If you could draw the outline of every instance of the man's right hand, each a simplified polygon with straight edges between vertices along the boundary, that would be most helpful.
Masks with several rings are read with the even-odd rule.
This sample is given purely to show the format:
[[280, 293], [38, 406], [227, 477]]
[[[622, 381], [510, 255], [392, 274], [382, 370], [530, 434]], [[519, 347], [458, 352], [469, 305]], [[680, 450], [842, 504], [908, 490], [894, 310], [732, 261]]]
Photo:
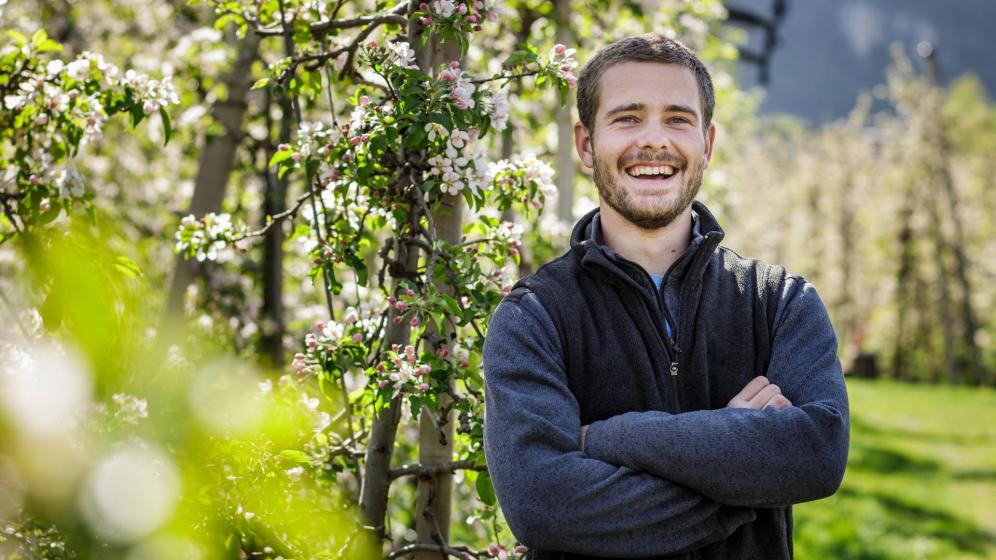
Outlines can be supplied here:
[[745, 408], [759, 410], [771, 407], [778, 409], [783, 409], [793, 404], [782, 394], [778, 386], [769, 382], [765, 376], [758, 376], [752, 380], [735, 396], [728, 403], [727, 408]]

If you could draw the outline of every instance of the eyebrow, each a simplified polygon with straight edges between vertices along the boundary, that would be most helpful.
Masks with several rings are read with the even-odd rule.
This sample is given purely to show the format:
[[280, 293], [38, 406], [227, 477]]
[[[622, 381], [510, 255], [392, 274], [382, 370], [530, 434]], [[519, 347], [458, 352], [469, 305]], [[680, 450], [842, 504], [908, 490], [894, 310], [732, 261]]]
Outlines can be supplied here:
[[[618, 113], [641, 111], [647, 107], [642, 103], [630, 103], [612, 108], [605, 114], [605, 118], [609, 118]], [[694, 109], [688, 106], [679, 104], [672, 104], [664, 107], [664, 112], [671, 113], [684, 113], [698, 118], [698, 115]]]

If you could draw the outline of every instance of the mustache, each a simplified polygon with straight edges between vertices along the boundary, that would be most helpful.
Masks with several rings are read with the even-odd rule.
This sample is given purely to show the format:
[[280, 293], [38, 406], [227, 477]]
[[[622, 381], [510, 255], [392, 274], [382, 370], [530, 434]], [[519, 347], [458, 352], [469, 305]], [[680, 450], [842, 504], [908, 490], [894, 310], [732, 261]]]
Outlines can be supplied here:
[[624, 168], [637, 163], [648, 164], [654, 164], [669, 165], [681, 170], [685, 169], [687, 165], [687, 161], [683, 158], [667, 151], [657, 153], [645, 151], [640, 151], [630, 155], [626, 156], [620, 159], [619, 166]]

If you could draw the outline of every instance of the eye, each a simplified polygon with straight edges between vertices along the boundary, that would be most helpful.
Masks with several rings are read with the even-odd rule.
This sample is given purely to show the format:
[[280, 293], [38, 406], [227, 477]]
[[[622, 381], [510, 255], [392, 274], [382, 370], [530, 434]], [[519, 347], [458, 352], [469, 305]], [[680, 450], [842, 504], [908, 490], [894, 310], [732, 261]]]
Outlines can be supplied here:
[[688, 118], [680, 116], [669, 117], [668, 121], [669, 123], [678, 124], [691, 124], [691, 122]]
[[616, 118], [612, 121], [616, 123], [620, 122], [627, 123], [632, 123], [637, 122], [636, 117], [631, 115], [625, 115]]

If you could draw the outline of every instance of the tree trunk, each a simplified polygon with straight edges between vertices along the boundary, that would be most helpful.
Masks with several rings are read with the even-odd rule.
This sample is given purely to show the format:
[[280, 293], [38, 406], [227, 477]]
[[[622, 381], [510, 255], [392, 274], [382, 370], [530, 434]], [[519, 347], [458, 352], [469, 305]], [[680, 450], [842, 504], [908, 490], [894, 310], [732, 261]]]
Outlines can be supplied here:
[[[365, 524], [379, 536], [383, 536], [384, 532], [389, 488], [391, 483], [390, 470], [397, 430], [401, 415], [402, 400], [399, 396], [377, 414], [372, 423], [364, 461], [365, 468], [360, 494], [360, 507]], [[390, 319], [386, 326], [382, 348], [390, 348], [394, 344], [407, 345], [410, 338], [410, 323], [403, 321], [397, 325]], [[398, 247], [397, 257], [404, 273], [414, 274], [417, 269], [419, 252], [417, 248], [402, 245]], [[397, 293], [399, 282], [396, 277], [392, 281], [391, 294]], [[396, 317], [399, 313], [392, 308], [389, 314], [389, 319]]]
[[[236, 151], [243, 136], [241, 128], [247, 107], [246, 98], [252, 85], [251, 66], [258, 54], [259, 37], [250, 30], [240, 44], [237, 57], [232, 67], [223, 79], [228, 95], [227, 100], [217, 102], [212, 106], [211, 117], [224, 128], [225, 133], [218, 137], [206, 138], [199, 160], [193, 195], [188, 212], [197, 216], [220, 211], [230, 173], [234, 165]], [[174, 274], [167, 295], [166, 311], [168, 315], [182, 316], [184, 297], [187, 287], [197, 273], [197, 263], [177, 256]]]
[[[444, 544], [448, 542], [451, 515], [453, 473], [447, 472], [419, 478], [417, 483], [416, 520], [417, 544]], [[440, 416], [436, 418], [427, 410], [423, 410], [420, 420], [419, 433], [419, 462], [424, 465], [445, 464], [452, 461], [453, 449], [453, 423], [450, 397], [444, 394], [440, 396], [439, 403]], [[459, 243], [461, 235], [463, 201], [460, 195], [445, 195], [441, 201], [439, 213], [433, 216], [436, 238], [451, 244]], [[433, 38], [420, 59], [423, 70], [431, 70], [450, 61], [460, 60], [462, 54], [456, 40], [443, 43]], [[439, 552], [419, 551], [415, 553], [415, 560], [434, 560], [439, 557]], [[452, 287], [442, 282], [435, 282], [440, 293], [452, 293]], [[449, 333], [438, 333], [448, 339]]]
[[913, 209], [915, 202], [915, 189], [914, 184], [911, 180], [908, 186], [904, 205], [899, 217], [901, 224], [898, 237], [899, 253], [899, 265], [896, 275], [896, 289], [895, 300], [897, 312], [897, 318], [892, 365], [892, 376], [897, 379], [903, 379], [910, 365], [910, 355], [911, 347], [907, 343], [909, 324], [909, 317], [912, 305], [912, 279], [916, 265], [916, 251], [913, 245]]
[[[280, 369], [285, 365], [283, 340], [286, 329], [282, 296], [283, 292], [283, 246], [285, 235], [282, 223], [273, 225], [264, 238], [264, 250], [262, 275], [262, 285], [261, 332], [260, 345], [263, 354], [274, 369]], [[269, 217], [282, 212], [286, 209], [286, 199], [288, 188], [287, 174], [282, 179], [270, 170], [266, 170], [266, 190], [264, 202], [264, 221]], [[281, 119], [279, 129], [279, 143], [290, 143], [293, 107], [285, 94], [280, 96]], [[272, 154], [267, 150], [267, 162]]]
[[[453, 478], [452, 472], [442, 472], [428, 477], [419, 477], [417, 482], [416, 521], [417, 543], [443, 544], [448, 542], [450, 530]], [[436, 416], [425, 408], [421, 415], [419, 429], [419, 463], [423, 465], [448, 464], [453, 460], [453, 436], [454, 426], [452, 410], [452, 400], [447, 393], [439, 397], [440, 416]], [[463, 203], [460, 195], [446, 195], [442, 202], [443, 211], [434, 216], [437, 237], [452, 245], [460, 241]], [[439, 557], [439, 552], [419, 551], [415, 555], [416, 560], [434, 560]], [[453, 287], [437, 280], [436, 287], [441, 294], [452, 294]], [[437, 333], [448, 341], [450, 332]], [[452, 352], [452, 344], [446, 343], [446, 348]]]
[[[572, 97], [568, 96], [566, 106], [557, 109], [556, 122], [558, 133], [556, 180], [558, 190], [557, 207], [557, 216], [563, 222], [572, 226], [574, 222], [573, 208], [575, 196], [575, 174], [572, 107]], [[557, 23], [555, 31], [555, 38], [557, 43], [569, 45], [573, 42], [573, 35], [570, 23], [571, 10], [570, 5], [570, 0], [555, 0], [555, 7]]]

